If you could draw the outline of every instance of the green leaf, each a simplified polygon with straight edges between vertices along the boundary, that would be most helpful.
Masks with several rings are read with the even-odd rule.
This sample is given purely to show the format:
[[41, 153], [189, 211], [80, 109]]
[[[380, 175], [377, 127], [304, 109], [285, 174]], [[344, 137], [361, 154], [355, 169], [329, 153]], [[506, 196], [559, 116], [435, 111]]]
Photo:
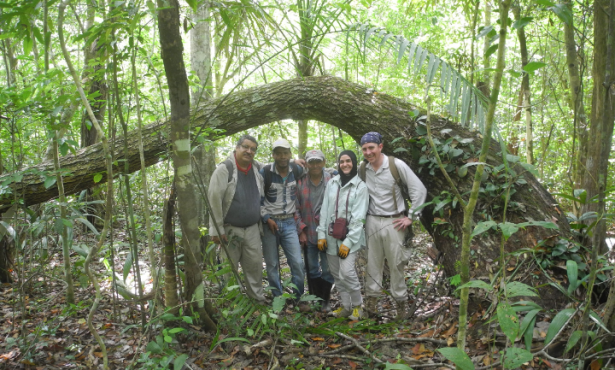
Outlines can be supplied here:
[[413, 369], [409, 366], [405, 364], [399, 364], [401, 363], [394, 364], [387, 362], [384, 369], [387, 370], [411, 370]]
[[581, 338], [584, 331], [578, 330], [572, 333], [567, 343], [564, 353], [566, 353], [572, 349], [578, 342]]
[[463, 370], [474, 370], [475, 367], [471, 360], [465, 352], [460, 349], [456, 347], [448, 347], [444, 348], [441, 348], [437, 350], [447, 359], [452, 362], [456, 365], [458, 369]]
[[493, 26], [489, 25], [491, 26], [484, 27], [480, 27], [479, 29], [479, 32], [476, 37], [478, 39], [485, 36], [486, 35], [493, 30]]
[[533, 19], [533, 17], [523, 17], [513, 23], [512, 27], [516, 29], [521, 29], [530, 23]]
[[507, 349], [505, 353], [504, 364], [504, 368], [511, 369], [519, 368], [523, 364], [532, 360], [533, 358], [532, 353], [524, 349], [515, 347], [512, 347]]
[[186, 354], [182, 354], [177, 357], [174, 362], [174, 370], [181, 370], [189, 356]]
[[562, 21], [568, 25], [572, 25], [573, 19], [572, 11], [569, 7], [562, 3], [549, 7], [548, 9], [554, 12]]
[[603, 322], [598, 314], [592, 310], [590, 310], [590, 319], [595, 322], [598, 326], [606, 332], [610, 334], [611, 332], [607, 329], [605, 324]]
[[549, 0], [536, 0], [537, 4], [548, 7], [555, 5], [555, 3], [554, 3]]
[[80, 218], [75, 218], [75, 220], [80, 222], [90, 229], [95, 235], [99, 235], [99, 232], [87, 219], [78, 217]]
[[514, 342], [518, 334], [519, 326], [519, 321], [514, 310], [509, 303], [501, 302], [497, 307], [497, 315], [499, 323], [503, 333], [508, 337], [511, 342]]
[[94, 175], [93, 179], [94, 183], [99, 183], [101, 181], [103, 176], [102, 173], [98, 173]]
[[514, 281], [506, 284], [507, 293], [508, 297], [527, 296], [538, 296], [534, 288], [521, 282]]
[[173, 328], [169, 330], [169, 333], [174, 334], [184, 331], [186, 329], [179, 327], [175, 327], [177, 328]]
[[278, 296], [274, 298], [272, 305], [273, 312], [281, 312], [281, 311], [283, 308], [286, 301], [286, 297], [282, 296]]
[[564, 325], [567, 321], [574, 313], [576, 309], [570, 308], [561, 311], [554, 317], [548, 329], [547, 334], [544, 341], [545, 345], [551, 342], [551, 341]]
[[474, 237], [481, 234], [497, 225], [498, 224], [494, 221], [485, 221], [478, 223], [475, 227], [470, 237]]
[[519, 226], [517, 224], [509, 222], [503, 222], [505, 223], [501, 223], [498, 225], [504, 236], [505, 240], [508, 240], [513, 234], [519, 230]]
[[535, 176], [538, 176], [538, 172], [535, 167], [534, 165], [528, 163], [522, 162], [520, 162], [519, 165], [523, 167], [525, 170], [529, 172]]
[[123, 280], [126, 281], [126, 279], [129, 273], [132, 266], [132, 264], [133, 258], [132, 253], [128, 253], [123, 268]]
[[185, 0], [195, 13], [196, 13], [198, 8], [198, 2], [195, 0]]
[[48, 189], [53, 186], [56, 182], [56, 177], [46, 177], [44, 181], [44, 186], [47, 190]]
[[29, 55], [31, 52], [33, 45], [33, 40], [28, 36], [24, 38], [23, 43], [23, 52], [25, 56], [29, 56]]
[[483, 281], [479, 280], [472, 280], [467, 283], [460, 286], [455, 290], [460, 290], [464, 288], [480, 288], [489, 291], [493, 290], [493, 287], [489, 284]]
[[566, 265], [567, 272], [569, 283], [568, 289], [568, 293], [571, 294], [575, 291], [578, 286], [578, 266], [575, 260], [567, 260]]
[[523, 70], [529, 73], [533, 72], [547, 65], [545, 64], [547, 63], [539, 62], [529, 62], [528, 64], [523, 67]]
[[[523, 319], [521, 323], [520, 328], [519, 334], [524, 337], [527, 350], [531, 349], [531, 345], [533, 334], [533, 330], [536, 319], [536, 315], [540, 312], [540, 309], [536, 309], [528, 312]], [[529, 344], [527, 340], [528, 337], [527, 332], [529, 332]]]
[[157, 354], [162, 352], [162, 348], [154, 341], [150, 341], [146, 347], [146, 351], [149, 352], [151, 352]]
[[529, 321], [528, 327], [523, 336], [524, 342], [526, 346], [526, 349], [531, 350], [532, 343], [533, 339], [533, 329], [535, 325], [536, 320], [536, 316], [534, 316], [530, 322]]
[[487, 58], [496, 52], [498, 49], [499, 44], [495, 44], [491, 46], [487, 49], [487, 50], [485, 54], [485, 58]]
[[183, 321], [189, 324], [193, 324], [193, 321], [192, 317], [188, 316], [182, 316]]

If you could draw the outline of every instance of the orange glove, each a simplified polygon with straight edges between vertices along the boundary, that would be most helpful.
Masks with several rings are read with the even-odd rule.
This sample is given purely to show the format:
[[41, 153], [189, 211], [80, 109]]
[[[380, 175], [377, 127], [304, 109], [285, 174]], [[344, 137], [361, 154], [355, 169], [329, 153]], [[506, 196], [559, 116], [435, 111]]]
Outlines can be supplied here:
[[324, 252], [325, 251], [327, 247], [327, 243], [326, 239], [319, 239], [317, 243], [317, 247], [319, 250]]
[[339, 249], [338, 254], [339, 257], [343, 259], [345, 259], [348, 255], [350, 251], [350, 249], [346, 246], [343, 244], [342, 244]]

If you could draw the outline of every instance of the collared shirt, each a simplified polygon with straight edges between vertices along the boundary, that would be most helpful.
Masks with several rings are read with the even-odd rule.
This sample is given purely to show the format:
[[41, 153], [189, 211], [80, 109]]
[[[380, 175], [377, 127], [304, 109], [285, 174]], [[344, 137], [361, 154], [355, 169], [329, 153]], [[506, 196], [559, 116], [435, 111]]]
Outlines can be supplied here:
[[326, 185], [331, 178], [331, 174], [324, 169], [322, 179], [318, 185], [314, 185], [308, 175], [297, 181], [297, 204], [298, 210], [295, 217], [299, 233], [305, 229], [309, 244], [316, 244], [318, 239], [318, 234], [316, 230], [319, 223], [321, 208], [324, 196]]
[[[382, 216], [392, 215], [405, 212], [405, 206], [403, 196], [390, 171], [388, 156], [384, 155], [383, 163], [377, 171], [374, 170], [370, 163], [366, 163], [366, 183], [369, 191], [370, 201], [368, 214]], [[420, 180], [408, 166], [405, 162], [396, 158], [395, 163], [399, 173], [402, 183], [406, 184], [412, 205], [409, 211], [409, 217], [419, 216], [420, 212], [415, 210], [425, 202], [427, 192], [426, 188]]]
[[[295, 215], [296, 210], [297, 186], [296, 178], [301, 178], [304, 172], [302, 167], [297, 166], [299, 173], [295, 174], [292, 169], [293, 166], [289, 166], [287, 177], [283, 178], [278, 172], [274, 162], [271, 166], [271, 184], [267, 192], [261, 199], [261, 215], [263, 223], [266, 223], [270, 217], [275, 216]], [[265, 166], [260, 171], [261, 176], [265, 179]]]

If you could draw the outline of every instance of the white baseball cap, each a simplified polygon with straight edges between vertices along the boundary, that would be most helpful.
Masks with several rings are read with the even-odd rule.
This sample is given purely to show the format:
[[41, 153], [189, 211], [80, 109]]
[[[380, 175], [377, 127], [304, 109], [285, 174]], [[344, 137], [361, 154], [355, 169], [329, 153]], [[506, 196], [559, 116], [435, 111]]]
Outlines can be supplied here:
[[272, 150], [273, 148], [274, 150], [279, 147], [289, 149], [291, 149], [291, 146], [289, 142], [285, 139], [281, 138], [281, 139], [276, 140], [273, 144]]

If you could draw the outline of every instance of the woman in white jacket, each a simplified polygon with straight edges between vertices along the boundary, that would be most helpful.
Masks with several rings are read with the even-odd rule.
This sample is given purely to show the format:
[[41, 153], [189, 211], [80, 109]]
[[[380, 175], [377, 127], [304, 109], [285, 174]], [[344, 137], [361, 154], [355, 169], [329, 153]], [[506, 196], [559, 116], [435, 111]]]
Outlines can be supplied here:
[[[334, 278], [341, 300], [341, 307], [331, 313], [337, 317], [348, 317], [353, 320], [363, 319], [361, 288], [355, 265], [357, 253], [365, 244], [365, 235], [364, 226], [369, 203], [369, 196], [367, 186], [358, 176], [357, 158], [354, 152], [347, 150], [341, 153], [338, 160], [339, 175], [330, 180], [327, 184], [321, 210], [320, 221], [318, 228], [318, 248], [322, 251], [326, 251], [330, 271]], [[332, 232], [333, 226], [336, 219], [345, 219], [347, 224], [347, 232], [337, 233]]]

